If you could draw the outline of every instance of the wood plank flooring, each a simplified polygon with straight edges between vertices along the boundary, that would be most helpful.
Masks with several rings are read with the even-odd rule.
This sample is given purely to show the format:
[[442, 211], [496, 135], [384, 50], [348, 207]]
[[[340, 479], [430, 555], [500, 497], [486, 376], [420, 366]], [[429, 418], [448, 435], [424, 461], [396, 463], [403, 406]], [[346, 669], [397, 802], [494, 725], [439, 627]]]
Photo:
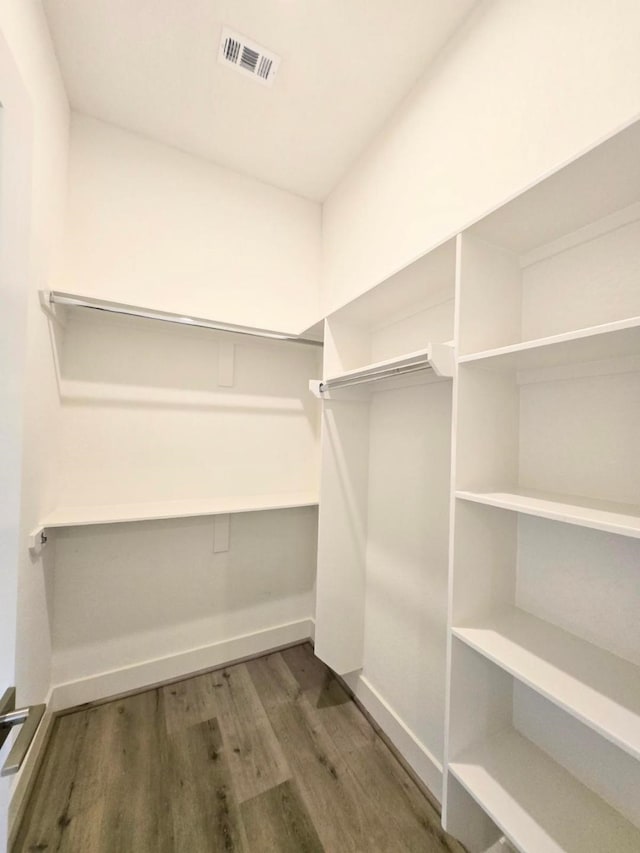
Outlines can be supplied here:
[[409, 777], [338, 682], [307, 644], [104, 704], [81, 709], [57, 718], [12, 853], [43, 851], [51, 853], [273, 853], [464, 853], [463, 848], [441, 830], [438, 812]]

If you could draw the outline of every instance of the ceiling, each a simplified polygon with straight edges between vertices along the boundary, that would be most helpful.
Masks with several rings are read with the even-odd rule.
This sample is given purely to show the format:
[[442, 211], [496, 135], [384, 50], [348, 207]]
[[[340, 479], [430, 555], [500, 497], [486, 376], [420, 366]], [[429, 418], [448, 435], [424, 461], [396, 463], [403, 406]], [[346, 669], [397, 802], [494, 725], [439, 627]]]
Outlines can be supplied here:
[[[43, 0], [71, 105], [77, 111], [131, 130], [314, 200], [324, 199], [460, 24], [478, 0]], [[216, 62], [222, 25], [228, 26], [283, 57], [273, 88], [268, 88]]]

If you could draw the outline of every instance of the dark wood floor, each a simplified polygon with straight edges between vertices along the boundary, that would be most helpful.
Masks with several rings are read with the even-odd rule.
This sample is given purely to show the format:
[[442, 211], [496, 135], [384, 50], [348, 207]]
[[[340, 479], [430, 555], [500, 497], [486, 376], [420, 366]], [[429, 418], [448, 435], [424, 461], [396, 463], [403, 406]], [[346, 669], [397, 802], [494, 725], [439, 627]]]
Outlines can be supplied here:
[[309, 644], [62, 716], [55, 720], [51, 738], [12, 852], [39, 851], [70, 853], [198, 853], [206, 851], [250, 851], [254, 853], [326, 853], [418, 851], [422, 853], [463, 852], [461, 846], [441, 831], [438, 813], [415, 785], [329, 671], [315, 657]]

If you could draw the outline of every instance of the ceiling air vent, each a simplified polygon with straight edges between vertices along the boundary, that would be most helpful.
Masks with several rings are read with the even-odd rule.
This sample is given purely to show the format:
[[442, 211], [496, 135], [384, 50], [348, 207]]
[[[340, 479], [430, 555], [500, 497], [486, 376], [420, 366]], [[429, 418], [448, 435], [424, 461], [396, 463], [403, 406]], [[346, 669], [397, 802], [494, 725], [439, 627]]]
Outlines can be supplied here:
[[280, 62], [280, 57], [247, 38], [223, 26], [218, 58], [220, 63], [229, 66], [263, 84], [268, 86], [272, 84]]

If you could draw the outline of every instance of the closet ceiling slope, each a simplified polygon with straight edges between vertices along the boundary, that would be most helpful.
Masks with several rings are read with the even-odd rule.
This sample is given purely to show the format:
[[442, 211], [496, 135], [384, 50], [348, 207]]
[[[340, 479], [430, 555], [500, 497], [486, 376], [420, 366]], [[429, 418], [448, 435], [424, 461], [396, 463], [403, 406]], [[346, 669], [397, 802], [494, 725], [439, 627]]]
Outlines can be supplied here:
[[[475, 6], [477, 0], [401, 0], [311, 3], [284, 3], [279, 0], [251, 0], [240, 4], [217, 0], [194, 0], [188, 3], [158, 0], [152, 4], [115, 4], [109, 0], [43, 0], [71, 103], [74, 109], [307, 198], [322, 201]], [[274, 84], [268, 89], [218, 63], [218, 46], [224, 25], [282, 57]]]
[[627, 129], [461, 234], [460, 249], [457, 350], [453, 541], [450, 578], [450, 645], [444, 814], [444, 825], [474, 852], [502, 834], [522, 853], [636, 850], [640, 844], [640, 693], [639, 563], [640, 471], [637, 437], [640, 430], [640, 211], [640, 123]]

